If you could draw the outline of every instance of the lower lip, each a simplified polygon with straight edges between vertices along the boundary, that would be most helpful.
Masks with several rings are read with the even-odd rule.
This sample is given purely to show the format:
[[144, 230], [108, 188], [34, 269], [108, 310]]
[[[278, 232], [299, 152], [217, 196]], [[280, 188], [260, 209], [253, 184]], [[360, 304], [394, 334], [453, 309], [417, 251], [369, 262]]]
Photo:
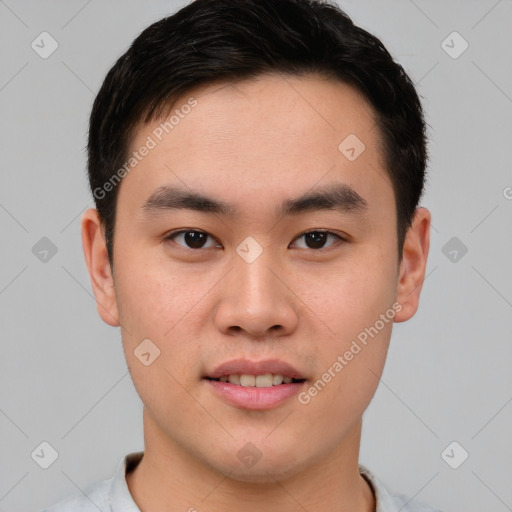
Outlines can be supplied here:
[[295, 383], [283, 384], [275, 386], [262, 388], [254, 387], [246, 387], [225, 382], [205, 379], [215, 392], [224, 399], [231, 404], [241, 408], [256, 410], [268, 409], [277, 406], [298, 393], [305, 386], [306, 381]]

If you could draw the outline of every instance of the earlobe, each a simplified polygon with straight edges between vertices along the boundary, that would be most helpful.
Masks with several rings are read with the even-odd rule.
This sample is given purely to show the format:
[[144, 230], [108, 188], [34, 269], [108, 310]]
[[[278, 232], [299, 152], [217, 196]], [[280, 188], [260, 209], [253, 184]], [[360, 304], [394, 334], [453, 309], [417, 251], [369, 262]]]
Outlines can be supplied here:
[[401, 303], [402, 309], [395, 315], [395, 322], [402, 322], [410, 319], [416, 312], [418, 308], [420, 294], [425, 277], [425, 273], [430, 241], [430, 231], [431, 213], [425, 208], [421, 207], [416, 210], [411, 226], [408, 231], [404, 243], [402, 260], [400, 264], [397, 291], [397, 302]]
[[98, 312], [103, 321], [109, 325], [116, 327], [120, 326], [113, 279], [110, 267], [102, 224], [97, 209], [87, 209], [82, 216], [81, 225], [82, 245], [87, 266], [91, 282], [97, 305]]

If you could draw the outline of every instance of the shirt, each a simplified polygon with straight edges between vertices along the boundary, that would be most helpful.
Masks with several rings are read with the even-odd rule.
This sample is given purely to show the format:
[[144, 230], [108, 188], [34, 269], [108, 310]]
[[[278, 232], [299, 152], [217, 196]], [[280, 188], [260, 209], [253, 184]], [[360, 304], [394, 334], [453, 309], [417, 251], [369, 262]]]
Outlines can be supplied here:
[[[126, 481], [126, 473], [132, 471], [141, 460], [143, 452], [133, 452], [121, 459], [112, 478], [94, 483], [85, 489], [84, 493], [78, 492], [62, 500], [49, 508], [38, 511], [40, 512], [99, 512], [140, 512], [130, 493]], [[427, 505], [412, 501], [406, 495], [390, 493], [384, 484], [367, 468], [359, 463], [359, 472], [369, 483], [374, 493], [376, 501], [376, 512], [440, 512], [439, 510], [432, 508]]]

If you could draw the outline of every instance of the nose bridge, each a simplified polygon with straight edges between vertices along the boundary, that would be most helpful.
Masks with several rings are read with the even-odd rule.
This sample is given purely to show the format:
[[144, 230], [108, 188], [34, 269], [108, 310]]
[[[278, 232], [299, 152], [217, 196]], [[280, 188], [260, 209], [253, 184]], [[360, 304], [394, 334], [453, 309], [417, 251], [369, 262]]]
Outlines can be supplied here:
[[254, 312], [265, 307], [270, 309], [273, 302], [277, 300], [282, 290], [278, 290], [278, 283], [274, 274], [278, 273], [276, 259], [271, 257], [271, 253], [270, 249], [266, 249], [257, 254], [255, 248], [249, 246], [248, 259], [245, 254], [239, 255], [243, 247], [237, 250], [238, 254], [236, 258], [235, 256], [233, 278], [234, 282], [233, 289], [235, 295], [240, 304], [245, 304], [249, 313]]

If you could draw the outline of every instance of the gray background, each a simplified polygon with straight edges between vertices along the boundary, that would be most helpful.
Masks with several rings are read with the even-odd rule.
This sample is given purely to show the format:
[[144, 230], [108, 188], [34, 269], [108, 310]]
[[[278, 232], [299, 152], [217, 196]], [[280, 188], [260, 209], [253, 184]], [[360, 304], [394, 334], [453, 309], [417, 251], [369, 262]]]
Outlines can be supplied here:
[[[512, 269], [512, 179], [511, 166], [512, 91], [511, 87], [512, 5], [511, 0], [451, 1], [400, 0], [386, 1], [341, 1], [356, 23], [376, 34], [411, 75], [423, 97], [430, 130], [430, 178], [423, 204], [432, 211], [431, 252], [419, 311], [408, 323], [395, 325], [387, 365], [377, 393], [365, 416], [360, 460], [392, 488], [451, 511], [512, 511], [512, 370]], [[5, 1], [0, 1], [0, 103], [1, 177], [0, 200], [0, 312], [2, 347], [0, 362], [0, 511], [31, 511], [50, 504], [98, 479], [109, 478], [122, 455], [143, 448], [140, 402], [127, 372], [118, 330], [103, 324], [98, 316], [82, 252], [79, 229], [81, 212], [92, 205], [85, 176], [85, 152], [87, 121], [93, 98], [110, 66], [145, 26], [185, 4], [167, 1]], [[48, 59], [42, 59], [30, 46], [42, 31], [48, 31], [60, 46]], [[42, 469], [30, 455], [45, 440], [60, 454], [48, 469]], [[456, 30], [470, 45], [457, 59], [447, 54], [441, 43]], [[41, 261], [31, 250], [42, 237], [48, 237], [58, 250]], [[470, 456], [458, 469], [452, 469], [440, 455], [453, 440], [460, 444], [448, 452], [452, 465], [460, 462], [463, 448]], [[461, 50], [461, 39], [447, 39], [453, 53]], [[469, 249], [463, 256], [461, 243]]]

